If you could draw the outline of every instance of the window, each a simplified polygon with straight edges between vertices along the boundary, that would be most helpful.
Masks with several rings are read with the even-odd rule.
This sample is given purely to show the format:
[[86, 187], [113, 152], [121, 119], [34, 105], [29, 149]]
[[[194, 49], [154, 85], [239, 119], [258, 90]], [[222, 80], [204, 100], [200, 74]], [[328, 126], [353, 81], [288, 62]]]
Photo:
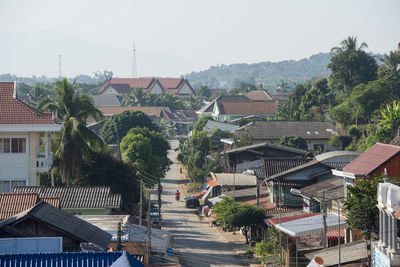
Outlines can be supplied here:
[[0, 153], [25, 153], [26, 151], [26, 138], [0, 138]]
[[13, 188], [16, 186], [24, 186], [26, 185], [26, 181], [24, 180], [6, 180], [4, 181], [0, 180], [0, 191], [1, 193], [12, 192]]

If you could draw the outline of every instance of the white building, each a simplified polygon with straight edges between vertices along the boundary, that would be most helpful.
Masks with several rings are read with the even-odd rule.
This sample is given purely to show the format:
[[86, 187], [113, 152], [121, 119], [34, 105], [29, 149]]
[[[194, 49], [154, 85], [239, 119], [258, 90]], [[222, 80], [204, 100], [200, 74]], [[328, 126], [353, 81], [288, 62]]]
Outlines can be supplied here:
[[[40, 184], [39, 177], [39, 172], [47, 172], [51, 166], [53, 161], [49, 143], [49, 132], [59, 131], [63, 128], [62, 124], [58, 123], [53, 115], [39, 112], [34, 109], [19, 99], [17, 93], [16, 83], [8, 82], [0, 82], [0, 192], [10, 192], [14, 186], [29, 185], [34, 186]], [[41, 137], [40, 135], [41, 131], [45, 134]]]
[[398, 230], [398, 226], [400, 211], [400, 187], [391, 183], [386, 182], [378, 184], [378, 193], [377, 197], [378, 201], [377, 207], [379, 208], [379, 240], [378, 247], [374, 250], [380, 250], [375, 252], [375, 257], [379, 257], [379, 261], [384, 262], [388, 265], [390, 261], [390, 266], [400, 266], [400, 253], [397, 240]]

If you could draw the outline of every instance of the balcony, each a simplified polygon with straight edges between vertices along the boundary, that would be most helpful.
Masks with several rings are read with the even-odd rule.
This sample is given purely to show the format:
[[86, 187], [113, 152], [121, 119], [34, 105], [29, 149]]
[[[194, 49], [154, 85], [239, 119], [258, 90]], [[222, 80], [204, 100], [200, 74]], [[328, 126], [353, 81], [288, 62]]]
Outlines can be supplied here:
[[40, 172], [48, 172], [51, 167], [53, 163], [53, 157], [51, 153], [47, 154], [47, 153], [42, 152], [37, 155], [37, 171]]

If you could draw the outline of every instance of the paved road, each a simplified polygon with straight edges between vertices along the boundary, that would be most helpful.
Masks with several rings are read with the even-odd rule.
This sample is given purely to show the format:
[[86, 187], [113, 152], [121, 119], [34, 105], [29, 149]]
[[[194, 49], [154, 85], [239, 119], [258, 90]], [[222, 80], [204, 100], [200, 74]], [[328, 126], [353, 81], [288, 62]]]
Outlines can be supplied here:
[[178, 145], [178, 141], [172, 141], [171, 144], [172, 149], [169, 153], [170, 159], [174, 162], [162, 183], [163, 189], [162, 197], [163, 203], [162, 207], [163, 219], [162, 225], [163, 229], [169, 230], [172, 234], [172, 240], [173, 248], [179, 252], [181, 264], [184, 266], [203, 267], [208, 266], [248, 266], [247, 264], [243, 264], [240, 259], [235, 253], [223, 237], [216, 231], [205, 223], [202, 223], [193, 210], [185, 208], [183, 198], [178, 202], [175, 201], [175, 193], [179, 183], [178, 176], [178, 167], [176, 159], [177, 153], [172, 150]]

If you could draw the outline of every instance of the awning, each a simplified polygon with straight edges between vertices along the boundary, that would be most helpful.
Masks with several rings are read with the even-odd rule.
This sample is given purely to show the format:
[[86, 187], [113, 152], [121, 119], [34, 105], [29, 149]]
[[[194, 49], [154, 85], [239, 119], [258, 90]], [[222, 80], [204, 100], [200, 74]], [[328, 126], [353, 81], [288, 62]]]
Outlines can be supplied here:
[[[280, 231], [292, 237], [306, 236], [308, 235], [320, 233], [323, 231], [323, 226], [322, 222], [323, 222], [322, 214], [318, 214], [318, 215], [300, 219], [296, 220], [289, 221], [284, 223], [278, 224], [275, 227]], [[339, 230], [338, 229], [339, 224], [338, 219], [338, 215], [332, 213], [328, 213], [326, 217], [327, 231]], [[342, 217], [340, 217], [340, 227], [345, 230], [346, 226], [345, 219]]]
[[215, 180], [211, 180], [207, 182], [207, 184], [213, 187], [214, 187], [218, 186], [218, 182]]
[[205, 200], [209, 195], [212, 191], [213, 187], [211, 185], [206, 192], [201, 198], [203, 200]]

